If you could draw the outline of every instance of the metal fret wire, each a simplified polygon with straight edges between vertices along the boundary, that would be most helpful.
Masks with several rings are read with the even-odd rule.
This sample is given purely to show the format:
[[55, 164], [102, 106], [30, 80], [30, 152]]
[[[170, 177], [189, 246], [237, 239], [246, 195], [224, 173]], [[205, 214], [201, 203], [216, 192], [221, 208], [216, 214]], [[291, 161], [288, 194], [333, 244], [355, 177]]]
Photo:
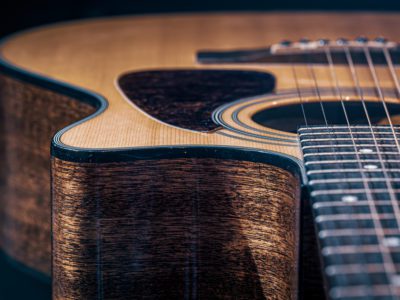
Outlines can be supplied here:
[[[370, 204], [371, 214], [373, 218], [374, 226], [378, 234], [379, 240], [379, 245], [381, 252], [385, 269], [387, 274], [391, 276], [390, 278], [391, 282], [396, 274], [396, 271], [393, 259], [388, 248], [384, 244], [381, 237], [385, 238], [385, 234], [381, 225], [379, 217], [377, 217], [377, 211], [373, 197], [369, 187], [369, 183], [364, 183], [364, 185], [367, 189], [367, 197]], [[346, 46], [344, 46], [345, 55], [350, 71], [353, 80], [356, 86], [357, 93], [361, 100], [362, 104], [374, 142], [377, 152], [382, 163], [382, 169], [384, 173], [385, 178], [387, 178], [386, 170], [380, 153], [380, 149], [376, 139], [374, 130], [373, 130], [369, 115], [364, 99], [363, 91], [362, 91], [349, 48]], [[396, 202], [392, 188], [392, 186], [388, 184], [387, 187], [390, 194], [391, 200], [393, 206], [393, 201]], [[395, 295], [395, 291], [393, 291], [393, 286], [389, 285], [392, 295]], [[365, 179], [365, 171], [361, 172], [361, 176]], [[360, 169], [362, 169], [361, 162], [360, 164]], [[394, 204], [397, 206], [397, 203]]]
[[[326, 115], [318, 84], [313, 66], [308, 62], [308, 66], [307, 66], [312, 78], [318, 98], [326, 126], [326, 127], [330, 133], [331, 137], [332, 137], [330, 141], [333, 149], [334, 147], [331, 141], [335, 141], [337, 147], [338, 140], [334, 138], [334, 133], [333, 128], [330, 128]], [[338, 83], [336, 92], [339, 92], [342, 106], [345, 117], [348, 123], [348, 128], [351, 132], [350, 124], [348, 120], [348, 116], [343, 100], [342, 94], [339, 88]], [[371, 285], [370, 278], [367, 273], [362, 273], [361, 276], [363, 276], [365, 282]], [[357, 228], [360, 229], [359, 222], [353, 219], [352, 221]], [[361, 237], [356, 235], [356, 237], [358, 244], [361, 244]], [[354, 214], [354, 207], [350, 205], [350, 212]], [[366, 254], [362, 252], [361, 255], [366, 261]], [[343, 257], [339, 256], [340, 261], [343, 263]], [[343, 163], [340, 163], [341, 166], [344, 167]], [[337, 155], [335, 155], [336, 158], [339, 162]], [[357, 154], [357, 149], [355, 149], [355, 150]], [[346, 179], [347, 177], [346, 173], [345, 175]], [[321, 176], [325, 177], [324, 175]], [[336, 82], [337, 84], [337, 79]], [[353, 141], [354, 143], [354, 138]]]
[[[382, 158], [382, 155], [372, 126], [364, 99], [362, 88], [360, 86], [359, 81], [348, 47], [345, 47], [346, 55], [350, 59], [349, 63], [352, 70], [352, 75], [355, 82], [357, 86], [357, 92], [361, 99], [363, 106], [371, 132], [380, 162], [382, 166], [382, 170], [385, 178], [387, 187], [389, 192], [392, 203], [392, 207], [395, 212], [397, 225], [400, 229], [400, 212], [395, 193], [394, 193], [392, 184], [390, 183], [389, 178], [386, 167]], [[368, 49], [365, 45], [363, 48], [374, 83], [380, 99], [383, 104], [384, 109], [387, 117], [389, 121], [392, 132], [398, 148], [399, 149], [398, 143], [389, 112], [388, 112], [383, 93], [380, 87], [379, 83], [371, 56]]]
[[[374, 223], [374, 229], [379, 242], [378, 246], [381, 252], [383, 260], [383, 266], [387, 275], [391, 274], [392, 276], [396, 275], [395, 265], [388, 248], [384, 244], [382, 238], [385, 238], [385, 231], [382, 227], [374, 199], [365, 174], [366, 170], [363, 169], [354, 136], [345, 106], [341, 89], [340, 88], [329, 47], [324, 47], [330, 70], [332, 79], [335, 83], [336, 93], [340, 98], [345, 117], [359, 166], [360, 173], [362, 177], [368, 204], [370, 210], [370, 214]], [[347, 63], [349, 67], [352, 78], [356, 86], [357, 93], [361, 100], [363, 107], [373, 139], [374, 145], [376, 149], [382, 168], [381, 170], [384, 174], [387, 189], [389, 193], [393, 210], [398, 224], [398, 228], [400, 228], [400, 222], [398, 218], [400, 215], [400, 210], [396, 198], [393, 187], [390, 182], [387, 172], [380, 150], [364, 99], [362, 91], [349, 48], [344, 46]], [[387, 108], [382, 90], [379, 85], [379, 81], [375, 69], [372, 58], [369, 52], [369, 48], [364, 46], [364, 51], [379, 97], [382, 102], [386, 114], [389, 121], [390, 127], [395, 140], [398, 151], [400, 154], [400, 148], [396, 133]], [[399, 96], [400, 96], [400, 85], [388, 50], [384, 46], [383, 51]], [[316, 93], [320, 102], [321, 110], [328, 130], [330, 129], [328, 123], [322, 101], [315, 73], [312, 65], [308, 64], [309, 70], [316, 89]], [[305, 121], [306, 127], [310, 127], [308, 125], [302, 97], [294, 64], [292, 64], [292, 70], [301, 103], [303, 115]], [[392, 295], [395, 296], [395, 294], [392, 290], [392, 285], [388, 284]], [[352, 211], [355, 209], [350, 205]], [[330, 135], [333, 137], [331, 129]]]
[[[385, 102], [385, 97], [380, 85], [375, 68], [370, 52], [368, 47], [364, 46], [363, 49], [365, 55], [367, 59], [369, 68], [374, 81], [375, 86], [385, 111], [386, 116], [388, 120], [397, 148], [400, 154], [400, 148], [396, 133], [393, 125], [389, 111]], [[393, 204], [393, 208], [395, 212], [396, 219], [399, 229], [400, 227], [400, 210], [397, 199], [395, 194], [393, 192]], [[385, 179], [387, 179], [387, 186], [388, 184], [388, 174], [385, 168], [385, 175], [386, 173]], [[392, 187], [393, 189], [393, 183], [390, 183]], [[380, 150], [378, 155], [381, 156]]]
[[[351, 126], [345, 104], [342, 90], [340, 87], [339, 81], [335, 70], [332, 56], [329, 47], [325, 47], [325, 52], [328, 63], [331, 76], [334, 83], [336, 94], [339, 97], [345, 118], [346, 122], [351, 138], [355, 153], [360, 169], [362, 169], [361, 162], [360, 164], [360, 159], [357, 148], [354, 138]], [[368, 196], [367, 196], [370, 214], [372, 218], [372, 212], [375, 208], [375, 213], [377, 213], [375, 206], [371, 211], [371, 202]], [[355, 235], [357, 238], [357, 243], [361, 244], [361, 236]], [[369, 276], [365, 272], [365, 277], [367, 278], [366, 282], [371, 284]], [[350, 204], [351, 212], [352, 214], [354, 211], [354, 207]], [[375, 228], [375, 232], [379, 241], [379, 235], [377, 230]], [[359, 229], [360, 227], [357, 221], [355, 227]], [[361, 177], [366, 177], [361, 170]], [[372, 199], [372, 194], [369, 190], [369, 195]], [[367, 190], [369, 189], [369, 185], [367, 182]], [[364, 253], [361, 254], [365, 257], [365, 256]], [[365, 188], [365, 183], [363, 183], [363, 184]]]
[[[318, 85], [313, 66], [309, 63], [309, 57], [307, 57], [308, 59], [308, 63], [307, 65], [309, 73], [310, 73], [313, 80], [316, 93], [317, 94], [323, 116], [325, 121], [326, 127], [327, 128], [329, 128], [328, 121], [325, 112], [324, 107]], [[301, 91], [298, 80], [297, 75], [294, 64], [292, 62], [292, 69], [294, 80], [296, 84], [297, 93], [298, 93], [304, 118], [304, 122], [307, 128], [308, 127], [309, 127], [307, 122], [306, 113], [304, 108], [303, 99], [301, 93]], [[369, 277], [365, 274], [364, 276], [367, 282], [368, 280], [369, 282]], [[361, 238], [357, 237], [359, 243], [361, 242]], [[334, 148], [335, 147], [331, 143], [333, 150]], [[331, 135], [333, 138], [333, 134], [331, 130]], [[335, 139], [330, 139], [334, 141], [337, 143]], [[334, 157], [338, 158], [336, 155]]]

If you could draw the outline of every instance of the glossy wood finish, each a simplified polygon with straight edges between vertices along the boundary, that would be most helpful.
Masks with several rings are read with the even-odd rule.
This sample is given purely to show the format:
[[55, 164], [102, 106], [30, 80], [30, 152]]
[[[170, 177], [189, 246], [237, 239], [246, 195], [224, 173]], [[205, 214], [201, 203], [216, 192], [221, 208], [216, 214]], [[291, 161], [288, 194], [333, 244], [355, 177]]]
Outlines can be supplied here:
[[2, 124], [4, 126], [1, 162], [4, 179], [1, 186], [0, 209], [0, 247], [9, 256], [28, 267], [46, 276], [50, 275], [51, 240], [50, 177], [50, 141], [56, 131], [92, 113], [95, 109], [87, 104], [24, 82], [0, 75], [0, 93], [2, 116]]
[[209, 158], [187, 159], [139, 160], [134, 162], [97, 164], [68, 162], [57, 159], [53, 159], [53, 208], [54, 252], [53, 265], [54, 299], [181, 299], [185, 298], [206, 299], [295, 299], [297, 291], [297, 282], [299, 179], [283, 169], [261, 163]]
[[[344, 13], [332, 14], [310, 13], [305, 14], [273, 13], [270, 14], [239, 14], [183, 15], [106, 19], [67, 24], [35, 30], [10, 40], [0, 48], [3, 58], [15, 65], [27, 70], [46, 75], [58, 80], [93, 91], [102, 96], [109, 102], [109, 107], [104, 113], [93, 119], [69, 130], [61, 136], [61, 141], [66, 145], [85, 148], [109, 148], [166, 145], [220, 145], [263, 149], [300, 157], [295, 135], [289, 135], [290, 143], [265, 141], [257, 138], [248, 141], [228, 137], [223, 133], [232, 134], [228, 129], [206, 134], [179, 129], [149, 118], [128, 101], [124, 97], [116, 87], [115, 82], [118, 77], [127, 72], [160, 69], [195, 68], [223, 68], [219, 65], [199, 66], [194, 58], [200, 49], [216, 49], [255, 48], [267, 46], [285, 39], [297, 40], [305, 36], [311, 39], [344, 37], [353, 38], [359, 35], [366, 35], [372, 38], [381, 35], [397, 42], [399, 18], [396, 14], [363, 13], [357, 14]], [[227, 69], [267, 70], [277, 77], [277, 91], [292, 90], [296, 87], [290, 65], [225, 65]], [[330, 86], [334, 85], [327, 66], [315, 66], [319, 86]], [[341, 66], [336, 68], [341, 85], [349, 87], [354, 86], [349, 70], [346, 66]], [[306, 66], [298, 66], [298, 76], [301, 80], [301, 88], [315, 86]], [[373, 86], [373, 81], [367, 68], [360, 68], [361, 85], [366, 86]], [[379, 69], [378, 73], [384, 86], [393, 88], [393, 83], [386, 69]]]
[[[174, 296], [196, 291], [229, 298], [229, 290], [243, 297], [293, 299], [296, 292], [297, 240], [296, 208], [299, 200], [299, 180], [288, 171], [274, 166], [278, 158], [270, 159], [268, 164], [249, 162], [248, 148], [263, 153], [270, 152], [301, 160], [296, 135], [266, 128], [252, 121], [251, 115], [259, 110], [288, 103], [299, 103], [291, 65], [199, 65], [194, 58], [200, 49], [224, 49], [264, 47], [284, 39], [353, 37], [367, 34], [371, 37], [382, 35], [396, 41], [399, 35], [399, 16], [394, 14], [239, 14], [143, 17], [85, 21], [38, 29], [12, 38], [0, 46], [1, 58], [16, 68], [19, 75], [26, 71], [34, 73], [24, 75], [27, 79], [40, 75], [68, 85], [62, 89], [53, 82], [48, 85], [59, 89], [58, 94], [7, 78], [3, 81], [1, 112], [6, 121], [0, 127], [7, 146], [4, 156], [9, 162], [2, 178], [4, 192], [2, 211], [9, 226], [2, 238], [2, 245], [10, 255], [35, 269], [48, 273], [50, 261], [49, 228], [49, 143], [55, 131], [94, 111], [90, 106], [60, 95], [77, 87], [87, 90], [86, 98], [102, 97], [109, 103], [104, 112], [91, 119], [65, 130], [53, 145], [64, 158], [53, 157], [54, 295], [56, 299], [123, 298], [128, 290], [132, 294], [165, 292], [165, 287], [176, 284], [179, 288], [169, 291]], [[207, 133], [174, 127], [150, 117], [124, 96], [115, 82], [125, 73], [153, 70], [175, 70], [180, 68], [191, 69], [257, 70], [270, 72], [277, 78], [276, 93], [268, 103], [256, 103], [251, 110], [243, 109], [238, 118], [253, 127], [249, 133], [223, 129]], [[185, 148], [204, 146], [243, 149], [242, 160], [232, 161], [213, 158], [187, 158]], [[306, 101], [316, 101], [315, 84], [306, 65], [296, 65], [301, 89], [310, 89]], [[346, 96], [356, 98], [348, 66], [336, 66], [340, 85], [348, 88]], [[393, 81], [386, 69], [379, 67], [377, 71], [382, 87], [390, 90], [388, 101], [397, 102]], [[314, 66], [318, 86], [332, 90], [333, 82], [326, 66]], [[208, 203], [200, 211], [205, 218], [198, 219], [204, 231], [194, 232], [194, 203]], [[358, 68], [362, 87], [374, 87], [369, 71], [365, 66]], [[199, 242], [204, 248], [191, 249], [183, 240], [201, 233]], [[236, 103], [221, 115], [229, 126], [235, 126], [231, 112], [241, 104]], [[159, 159], [173, 147], [181, 147], [180, 158]], [[199, 262], [197, 274], [187, 260], [197, 261], [195, 254], [214, 254]], [[179, 277], [166, 279], [172, 263], [179, 267]], [[199, 281], [182, 279], [186, 272], [200, 275]], [[138, 280], [150, 289], [139, 290], [131, 283]], [[266, 131], [261, 135], [248, 137], [258, 130]], [[333, 96], [328, 93], [322, 100], [331, 101]], [[221, 269], [219, 258], [224, 259], [225, 269]], [[142, 276], [140, 267], [151, 271]], [[220, 243], [216, 245], [210, 237], [217, 237]], [[171, 246], [179, 249], [171, 256]], [[371, 101], [379, 101], [372, 95], [368, 95]], [[188, 214], [179, 216], [180, 208]], [[161, 261], [166, 254], [170, 260]], [[98, 157], [108, 161], [100, 163]], [[138, 236], [150, 238], [142, 241]]]

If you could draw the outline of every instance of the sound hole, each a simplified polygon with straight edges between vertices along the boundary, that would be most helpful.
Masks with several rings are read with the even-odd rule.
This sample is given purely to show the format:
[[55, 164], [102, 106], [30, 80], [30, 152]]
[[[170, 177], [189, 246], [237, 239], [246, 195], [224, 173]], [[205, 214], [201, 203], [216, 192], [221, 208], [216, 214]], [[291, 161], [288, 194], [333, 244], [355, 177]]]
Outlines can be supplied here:
[[[299, 126], [305, 125], [304, 115], [300, 104], [293, 104], [295, 105], [281, 106], [260, 111], [252, 116], [252, 120], [257, 123], [266, 127], [278, 130], [289, 132], [296, 133]], [[341, 102], [337, 101], [323, 102], [323, 107], [328, 125], [347, 125], [347, 123]], [[349, 121], [351, 125], [368, 125], [366, 114], [361, 101], [358, 100], [354, 101], [346, 101], [345, 106]], [[303, 104], [304, 110], [307, 120], [308, 125], [322, 125], [326, 124], [320, 102], [309, 102]], [[387, 124], [387, 117], [382, 102], [379, 101], [375, 102], [364, 102], [372, 124], [376, 124], [380, 123]], [[394, 116], [400, 115], [400, 104], [386, 103], [391, 118], [396, 124]]]

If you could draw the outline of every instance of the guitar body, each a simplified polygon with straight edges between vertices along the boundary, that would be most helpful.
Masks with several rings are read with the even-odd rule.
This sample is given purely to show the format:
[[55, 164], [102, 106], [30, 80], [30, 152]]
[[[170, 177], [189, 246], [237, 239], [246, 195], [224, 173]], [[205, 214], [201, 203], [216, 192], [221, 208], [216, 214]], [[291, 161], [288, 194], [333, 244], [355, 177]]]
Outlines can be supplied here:
[[[226, 14], [126, 17], [67, 23], [37, 29], [11, 37], [0, 44], [1, 62], [0, 88], [1, 108], [1, 159], [5, 165], [1, 168], [0, 247], [8, 258], [45, 278], [52, 276], [54, 299], [85, 299], [176, 298], [295, 299], [301, 295], [320, 295], [323, 289], [306, 192], [301, 198], [301, 188], [306, 180], [296, 129], [303, 124], [300, 118], [292, 115], [302, 101], [311, 107], [321, 101], [329, 105], [338, 99], [331, 94], [334, 85], [326, 66], [315, 64], [312, 77], [306, 61], [295, 61], [297, 77], [292, 74], [293, 63], [278, 61], [257, 63], [250, 59], [232, 59], [230, 51], [240, 49], [262, 49], [284, 40], [352, 38], [363, 35], [373, 38], [382, 35], [395, 42], [400, 34], [400, 18], [392, 14], [294, 14], [274, 13], [270, 14]], [[353, 85], [347, 66], [339, 64], [336, 68], [341, 86], [350, 89]], [[358, 67], [362, 87], [367, 89], [375, 86], [366, 65]], [[395, 85], [379, 65], [377, 70], [383, 90]], [[398, 99], [389, 93], [387, 103], [397, 109]], [[373, 94], [365, 96], [372, 105], [380, 101]], [[313, 92], [315, 86], [325, 89], [321, 96]], [[299, 81], [304, 94], [298, 97]]]

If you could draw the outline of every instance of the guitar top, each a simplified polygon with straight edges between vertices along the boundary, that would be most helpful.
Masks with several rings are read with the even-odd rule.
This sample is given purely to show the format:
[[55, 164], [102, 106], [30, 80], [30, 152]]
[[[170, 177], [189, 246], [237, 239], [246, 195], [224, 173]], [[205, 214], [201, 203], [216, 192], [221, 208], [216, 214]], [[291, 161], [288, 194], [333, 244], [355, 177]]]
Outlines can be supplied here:
[[333, 299], [400, 299], [400, 140], [400, 72], [399, 15], [379, 13], [258, 13], [236, 14], [231, 13], [158, 16], [123, 17], [56, 24], [13, 35], [0, 44], [1, 142], [4, 146], [0, 154], [6, 165], [1, 172], [3, 197], [0, 203], [0, 247], [6, 255], [47, 280], [52, 275], [53, 299], [180, 299], [290, 299], [318, 297]]

